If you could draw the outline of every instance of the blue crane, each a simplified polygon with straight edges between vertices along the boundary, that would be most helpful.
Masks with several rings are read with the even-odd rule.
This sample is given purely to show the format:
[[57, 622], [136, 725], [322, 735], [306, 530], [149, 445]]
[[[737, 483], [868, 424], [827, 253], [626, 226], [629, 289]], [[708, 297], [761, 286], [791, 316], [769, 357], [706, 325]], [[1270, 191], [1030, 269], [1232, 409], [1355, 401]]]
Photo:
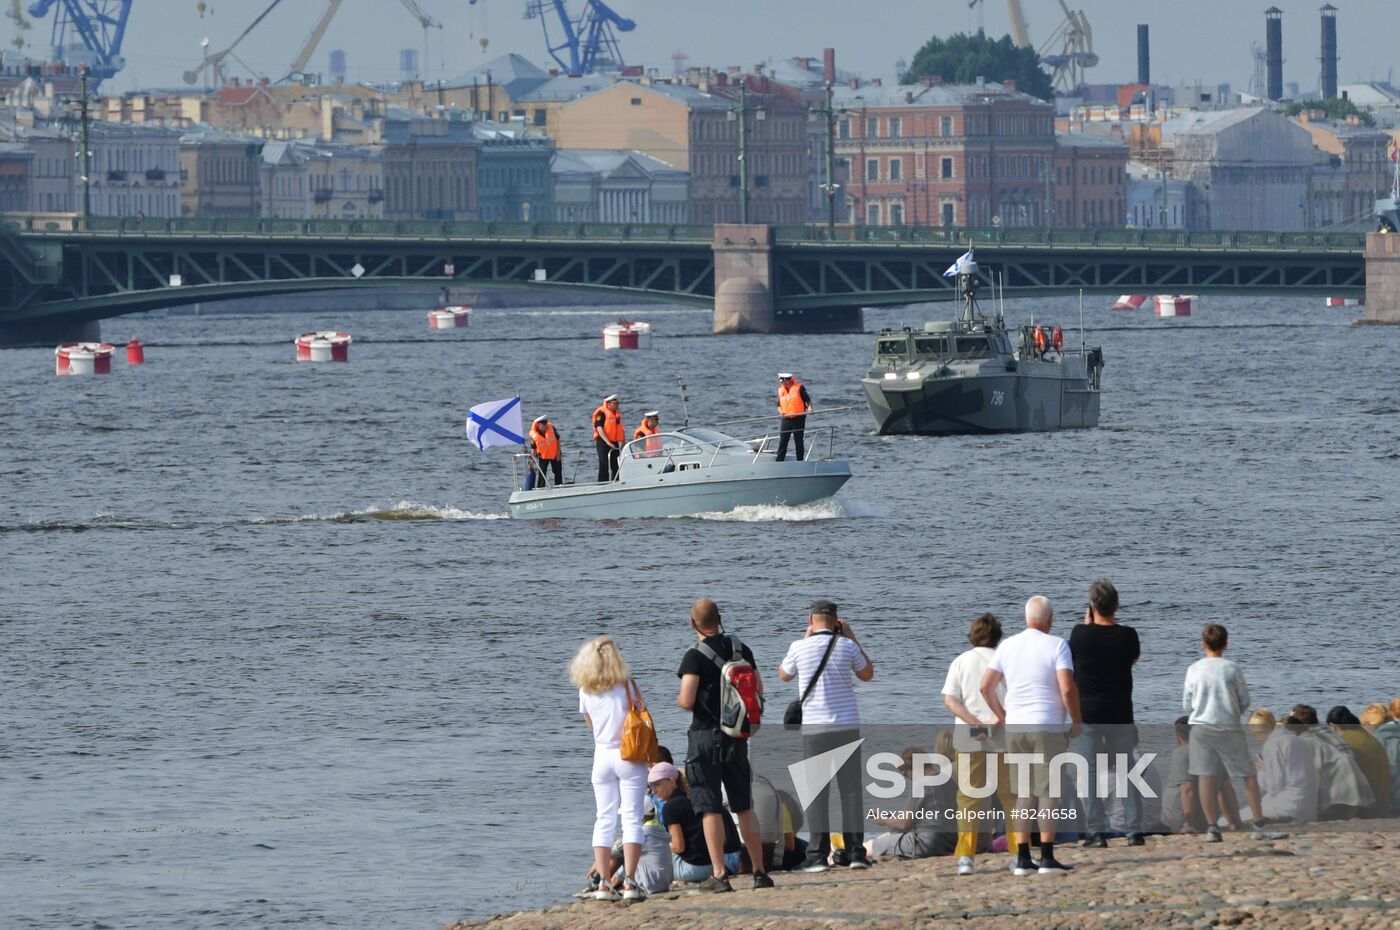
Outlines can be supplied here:
[[[94, 86], [115, 75], [125, 64], [120, 52], [133, 0], [37, 0], [28, 7], [28, 14], [37, 19], [46, 16], [54, 7], [58, 6], [53, 25], [52, 39], [53, 59], [72, 65], [86, 65]], [[68, 37], [70, 28], [75, 35], [76, 42]]]
[[[619, 66], [623, 63], [615, 32], [631, 32], [636, 26], [635, 21], [622, 16], [601, 0], [586, 0], [582, 11], [576, 19], [570, 17], [565, 0], [526, 0], [525, 18], [540, 20], [549, 54], [565, 73], [573, 77], [594, 73], [601, 67]], [[474, 5], [479, 0], [469, 0]]]

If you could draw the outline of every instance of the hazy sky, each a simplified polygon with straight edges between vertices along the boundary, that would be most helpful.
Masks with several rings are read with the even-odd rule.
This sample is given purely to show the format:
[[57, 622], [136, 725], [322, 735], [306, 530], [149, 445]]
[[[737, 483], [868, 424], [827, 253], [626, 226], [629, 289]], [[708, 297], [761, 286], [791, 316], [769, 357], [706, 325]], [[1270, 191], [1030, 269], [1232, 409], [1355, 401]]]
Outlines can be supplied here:
[[[841, 66], [873, 76], [893, 73], [896, 60], [909, 59], [928, 36], [976, 29], [979, 14], [961, 0], [614, 0], [614, 9], [637, 20], [637, 29], [620, 37], [626, 61], [671, 70], [673, 52], [686, 51], [692, 65], [751, 65], [768, 59], [820, 54], [821, 47], [835, 46]], [[1135, 24], [1151, 24], [1153, 79], [1160, 83], [1227, 81], [1245, 90], [1252, 71], [1249, 42], [1263, 42], [1263, 10], [1270, 3], [1233, 0], [1078, 0], [1091, 23], [1101, 64], [1089, 73], [1093, 81], [1129, 81], [1135, 78]], [[181, 73], [200, 61], [200, 39], [208, 36], [212, 50], [226, 46], [266, 5], [269, 0], [205, 0], [206, 12], [201, 18], [195, 0], [135, 0], [125, 46], [128, 67], [111, 89], [179, 85]], [[424, 72], [429, 79], [456, 75], [497, 55], [513, 50], [543, 66], [549, 64], [539, 23], [522, 19], [526, 0], [420, 0], [420, 6], [446, 26], [430, 32]], [[330, 49], [346, 50], [352, 79], [391, 80], [398, 76], [398, 49], [423, 46], [423, 31], [397, 0], [345, 0], [308, 70], [325, 72]], [[1395, 0], [1332, 0], [1339, 9], [1340, 80], [1384, 79], [1397, 60], [1396, 40], [1400, 33], [1400, 4]], [[284, 73], [324, 8], [326, 0], [285, 0], [236, 51], [248, 65], [275, 79]], [[1315, 88], [1318, 74], [1318, 0], [1301, 5], [1281, 0], [1284, 17], [1285, 81]], [[1057, 0], [1023, 0], [1033, 41], [1048, 38], [1062, 17]], [[1007, 31], [1007, 9], [1004, 0], [985, 0], [985, 28], [997, 36]], [[47, 45], [46, 23], [25, 34], [31, 44]], [[7, 17], [0, 22], [8, 40], [17, 32]], [[234, 74], [246, 73], [237, 63], [229, 63]], [[580, 9], [583, 0], [568, 0], [572, 9]]]

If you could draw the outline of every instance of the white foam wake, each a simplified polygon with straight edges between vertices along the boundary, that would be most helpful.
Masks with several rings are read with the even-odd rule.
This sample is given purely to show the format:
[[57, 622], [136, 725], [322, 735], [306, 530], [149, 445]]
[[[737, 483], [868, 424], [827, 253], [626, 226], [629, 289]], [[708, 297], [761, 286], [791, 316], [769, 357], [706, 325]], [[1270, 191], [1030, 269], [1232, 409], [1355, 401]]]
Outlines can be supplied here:
[[317, 514], [305, 515], [293, 518], [258, 518], [251, 522], [266, 524], [301, 522], [359, 522], [375, 520], [386, 521], [431, 521], [436, 520], [449, 521], [494, 520], [509, 519], [508, 514], [470, 511], [451, 506], [438, 506], [406, 501], [401, 501], [388, 507], [374, 506], [356, 510], [341, 511], [326, 515]]
[[742, 506], [726, 512], [711, 512], [696, 514], [692, 518], [724, 522], [801, 522], [847, 518], [874, 517], [881, 515], [873, 508], [859, 501], [832, 498], [808, 504], [792, 506], [786, 505], [760, 505]]

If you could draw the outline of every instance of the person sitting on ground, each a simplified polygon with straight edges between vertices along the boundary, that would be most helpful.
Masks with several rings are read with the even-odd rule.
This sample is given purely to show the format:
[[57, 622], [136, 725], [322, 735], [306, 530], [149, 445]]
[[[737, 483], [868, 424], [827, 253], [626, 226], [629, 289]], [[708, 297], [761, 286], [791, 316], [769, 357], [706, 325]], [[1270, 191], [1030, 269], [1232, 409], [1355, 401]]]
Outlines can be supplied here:
[[[1199, 779], [1189, 773], [1189, 716], [1182, 715], [1175, 722], [1175, 746], [1172, 752], [1168, 776], [1163, 791], [1161, 818], [1163, 824], [1171, 833], [1198, 834], [1206, 830], [1207, 824], [1199, 799]], [[1235, 830], [1242, 830], [1242, 823], [1238, 813], [1239, 805], [1232, 784], [1220, 769], [1216, 774], [1219, 786], [1217, 793], [1217, 810], [1222, 811]]]
[[1257, 762], [1263, 809], [1266, 820], [1272, 822], [1292, 821], [1305, 824], [1317, 818], [1318, 774], [1312, 750], [1294, 731], [1295, 724], [1277, 725], [1275, 715], [1264, 707], [1252, 712], [1248, 722], [1248, 729], [1255, 739], [1263, 743], [1261, 757]]
[[1365, 776], [1374, 798], [1373, 803], [1362, 813], [1362, 817], [1386, 817], [1390, 815], [1391, 776], [1390, 767], [1383, 747], [1377, 739], [1361, 725], [1360, 720], [1345, 706], [1338, 705], [1330, 710], [1327, 717], [1328, 724], [1351, 749], [1357, 762]]
[[1390, 802], [1392, 815], [1400, 815], [1400, 697], [1391, 702], [1389, 707], [1379, 703], [1368, 706], [1360, 716], [1362, 724], [1368, 728], [1381, 744], [1386, 754], [1391, 774], [1391, 789]]
[[1376, 802], [1369, 784], [1350, 747], [1331, 729], [1320, 725], [1316, 709], [1306, 704], [1294, 705], [1290, 715], [1298, 726], [1298, 734], [1312, 749], [1318, 772], [1318, 820], [1350, 819], [1359, 816]]
[[[767, 870], [789, 871], [795, 869], [805, 858], [807, 846], [805, 841], [796, 836], [792, 809], [796, 804], [795, 799], [774, 787], [771, 781], [762, 775], [754, 774], [752, 780], [752, 794], [753, 808], [759, 821], [759, 828], [763, 841], [764, 865]], [[797, 816], [801, 818], [801, 810], [797, 808]]]
[[[660, 762], [652, 767], [648, 775], [649, 789], [664, 803], [662, 821], [670, 837], [674, 881], [703, 883], [713, 875], [712, 866], [703, 826], [702, 816], [695, 811], [688, 796], [679, 789], [679, 773], [672, 763]], [[724, 866], [729, 875], [738, 875], [741, 869], [739, 836], [733, 819], [728, 810], [724, 810], [722, 820], [724, 832]]]
[[[867, 841], [864, 845], [869, 856], [875, 859], [888, 858], [912, 859], [952, 855], [959, 845], [960, 837], [956, 825], [945, 814], [957, 804], [956, 776], [936, 787], [922, 789], [922, 797], [913, 796], [912, 783], [917, 757], [926, 753], [918, 747], [908, 747], [901, 754], [901, 763], [897, 770], [910, 783], [910, 793], [899, 802], [889, 802], [898, 812], [896, 816], [875, 819], [888, 830]], [[956, 758], [952, 729], [943, 729], [934, 747], [934, 754], [955, 762]], [[986, 834], [985, 848], [990, 848], [990, 834]], [[979, 835], [973, 833], [973, 844]]]
[[[669, 834], [660, 823], [654, 804], [649, 799], [644, 806], [644, 840], [642, 853], [637, 863], [634, 876], [637, 883], [650, 895], [668, 891], [673, 881], [674, 869]], [[620, 886], [625, 880], [623, 844], [619, 838], [614, 844], [612, 853], [613, 883], [614, 887]], [[574, 896], [592, 898], [598, 889], [599, 883], [596, 864], [591, 866], [587, 874], [589, 886]]]

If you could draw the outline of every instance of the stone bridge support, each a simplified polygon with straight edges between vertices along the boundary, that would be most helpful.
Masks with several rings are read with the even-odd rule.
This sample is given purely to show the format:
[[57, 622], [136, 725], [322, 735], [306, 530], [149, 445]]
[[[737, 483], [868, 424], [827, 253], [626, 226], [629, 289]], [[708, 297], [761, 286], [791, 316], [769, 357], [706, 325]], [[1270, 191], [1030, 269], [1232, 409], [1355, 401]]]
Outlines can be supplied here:
[[771, 227], [764, 225], [717, 224], [714, 228], [713, 252], [714, 260], [714, 306], [713, 331], [718, 334], [759, 333], [773, 332], [777, 329], [773, 292], [773, 236]]
[[52, 348], [64, 342], [101, 341], [101, 327], [98, 321], [77, 321], [61, 318], [32, 320], [10, 323], [0, 323], [0, 348], [43, 346]]
[[1366, 238], [1365, 259], [1366, 301], [1365, 316], [1361, 322], [1383, 324], [1400, 324], [1400, 234], [1369, 233]]

